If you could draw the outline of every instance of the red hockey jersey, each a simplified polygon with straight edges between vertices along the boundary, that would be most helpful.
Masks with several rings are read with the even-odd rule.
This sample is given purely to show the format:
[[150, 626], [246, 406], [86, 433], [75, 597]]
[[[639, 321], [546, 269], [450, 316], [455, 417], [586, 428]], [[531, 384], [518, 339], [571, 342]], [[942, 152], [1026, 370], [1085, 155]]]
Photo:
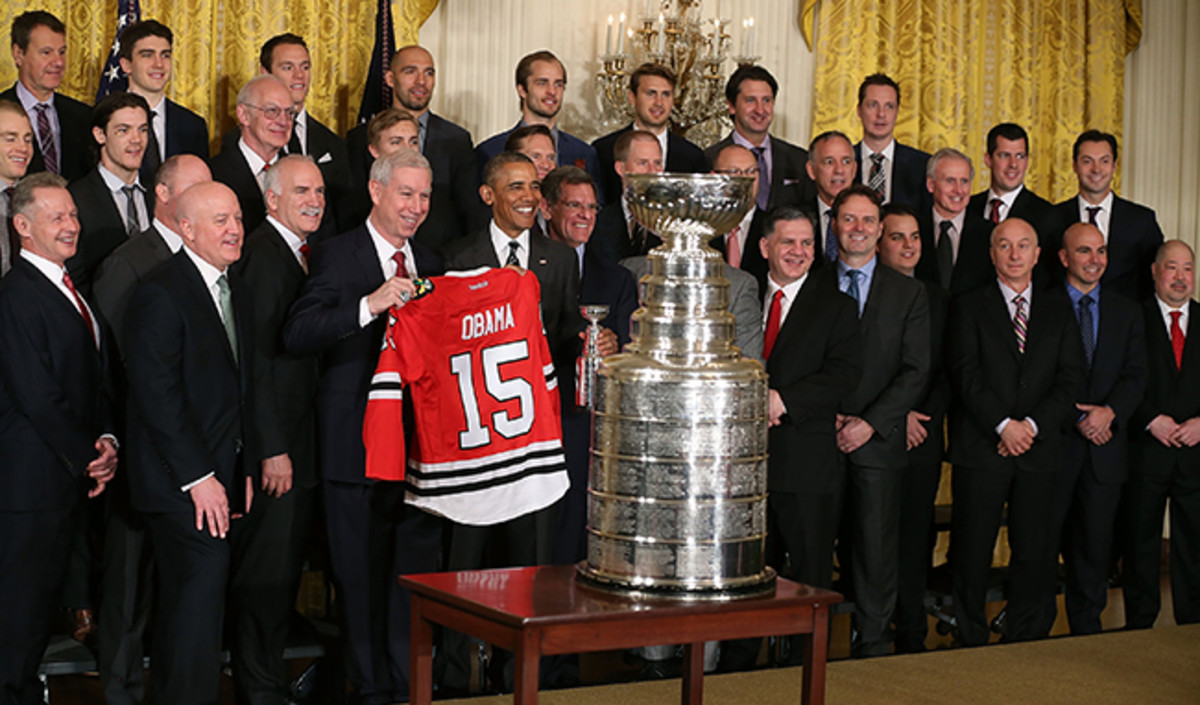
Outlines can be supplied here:
[[[464, 524], [490, 526], [549, 506], [566, 492], [568, 483], [561, 441], [561, 424], [556, 376], [539, 315], [540, 287], [536, 277], [501, 268], [458, 272], [433, 278], [434, 291], [391, 312], [387, 334], [370, 390], [364, 425], [367, 478], [408, 481], [407, 502]], [[410, 394], [413, 432], [406, 454], [403, 425], [403, 394]]]

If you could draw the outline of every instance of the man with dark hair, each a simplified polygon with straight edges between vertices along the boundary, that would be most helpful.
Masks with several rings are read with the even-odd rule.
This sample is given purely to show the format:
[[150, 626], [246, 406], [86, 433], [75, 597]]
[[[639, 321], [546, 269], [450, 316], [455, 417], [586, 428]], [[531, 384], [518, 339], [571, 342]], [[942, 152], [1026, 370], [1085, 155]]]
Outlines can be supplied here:
[[1037, 229], [1042, 230], [1051, 204], [1025, 187], [1024, 183], [1029, 157], [1029, 138], [1024, 128], [1014, 123], [1000, 123], [991, 128], [987, 135], [987, 150], [984, 156], [984, 161], [990, 171], [990, 188], [972, 196], [967, 210], [971, 216], [984, 219], [996, 224], [1009, 217], [1018, 217], [1030, 222]]
[[676, 76], [668, 66], [654, 63], [644, 63], [632, 72], [629, 79], [628, 99], [634, 115], [633, 123], [596, 140], [591, 144], [596, 151], [604, 180], [602, 184], [605, 200], [610, 202], [619, 197], [620, 179], [614, 168], [614, 144], [621, 134], [631, 130], [648, 131], [658, 137], [664, 158], [664, 170], [668, 172], [702, 173], [708, 169], [708, 161], [699, 147], [670, 129], [676, 82]]
[[[566, 71], [560, 60], [551, 52], [542, 50], [524, 56], [519, 62], [515, 72], [516, 88], [521, 104], [522, 117], [513, 129], [529, 124], [543, 124], [550, 129], [553, 136], [559, 165], [574, 165], [584, 169], [599, 183], [602, 178], [595, 149], [585, 142], [559, 128], [557, 122], [558, 115], [562, 107], [567, 81]], [[511, 129], [493, 136], [482, 142], [476, 148], [476, 157], [481, 173], [488, 160], [502, 152]]]
[[862, 140], [855, 146], [855, 156], [858, 163], [859, 181], [875, 190], [884, 204], [898, 201], [922, 211], [928, 206], [929, 197], [925, 190], [925, 167], [930, 155], [922, 151], [895, 141], [894, 132], [901, 97], [899, 84], [885, 74], [877, 73], [866, 77], [859, 86], [857, 111], [863, 130]]
[[750, 150], [756, 159], [758, 175], [757, 207], [765, 212], [781, 205], [802, 205], [810, 202], [815, 188], [806, 170], [808, 154], [805, 149], [769, 134], [773, 119], [778, 83], [771, 73], [764, 68], [754, 65], [744, 65], [736, 69], [727, 82], [725, 92], [727, 107], [735, 129], [726, 138], [705, 150], [705, 155], [711, 164], [721, 150], [732, 143]]
[[129, 26], [120, 34], [119, 52], [121, 69], [129, 78], [129, 92], [142, 96], [150, 107], [150, 120], [147, 146], [140, 172], [140, 179], [143, 184], [154, 183], [156, 171], [165, 160], [177, 154], [192, 154], [206, 160], [209, 155], [209, 139], [207, 122], [199, 116], [165, 97], [165, 86], [172, 76], [173, 58], [173, 34], [169, 28], [155, 20], [145, 20]]
[[827, 131], [814, 138], [809, 147], [809, 159], [805, 169], [815, 185], [816, 197], [816, 208], [814, 212], [818, 217], [817, 259], [813, 266], [819, 266], [824, 262], [832, 262], [837, 260], [837, 237], [834, 227], [832, 205], [838, 194], [854, 182], [857, 166], [853, 146], [846, 134], [836, 131]]
[[[1108, 265], [1101, 283], [1124, 296], [1138, 300], [1148, 297], [1154, 288], [1151, 268], [1157, 249], [1163, 243], [1163, 234], [1153, 209], [1116, 196], [1111, 187], [1118, 157], [1118, 145], [1114, 135], [1093, 129], [1082, 132], [1073, 145], [1073, 167], [1078, 179], [1078, 196], [1055, 205], [1047, 219], [1047, 249], [1056, 252], [1060, 247], [1062, 234], [1071, 223], [1080, 222], [1096, 225], [1104, 237], [1108, 253]], [[1063, 267], [1055, 256], [1044, 251], [1040, 263], [1053, 282], [1061, 282], [1065, 276]]]
[[618, 261], [628, 257], [642, 255], [662, 243], [658, 235], [646, 229], [631, 216], [625, 197], [626, 175], [662, 173], [661, 147], [657, 138], [651, 133], [633, 129], [619, 136], [614, 146], [614, 167], [622, 182], [619, 196], [601, 209], [596, 222], [596, 245], [599, 253], [611, 260]]
[[240, 136], [234, 141], [226, 140], [220, 153], [209, 161], [214, 180], [228, 185], [238, 197], [244, 228], [252, 230], [262, 223], [266, 215], [262, 185], [269, 167], [277, 161], [290, 140], [294, 118], [298, 115], [290, 88], [282, 79], [270, 74], [260, 74], [245, 84], [237, 96], [237, 116]]
[[145, 99], [135, 93], [113, 93], [100, 100], [92, 113], [92, 134], [99, 151], [99, 162], [87, 175], [71, 184], [69, 188], [76, 204], [86, 216], [81, 222], [80, 242], [75, 255], [67, 264], [75, 283], [81, 291], [90, 293], [95, 270], [107, 255], [128, 239], [149, 227], [153, 209], [139, 176], [148, 139], [149, 109]]
[[852, 654], [857, 657], [884, 656], [892, 650], [889, 628], [897, 597], [901, 495], [903, 471], [907, 464], [907, 414], [922, 397], [928, 381], [930, 361], [929, 301], [922, 284], [878, 263], [876, 248], [881, 234], [880, 207], [876, 192], [865, 185], [853, 184], [840, 192], [833, 205], [835, 228], [839, 240], [836, 273], [839, 289], [856, 301], [865, 364], [859, 384], [842, 403], [837, 420], [837, 448], [847, 457], [849, 489], [845, 503], [849, 564], [842, 567], [848, 572], [855, 602]]
[[0, 276], [7, 273], [20, 249], [19, 237], [11, 227], [10, 201], [17, 184], [26, 174], [34, 151], [32, 126], [24, 110], [18, 103], [8, 100], [0, 100]]
[[0, 93], [0, 100], [9, 100], [19, 103], [25, 110], [34, 128], [34, 154], [27, 172], [32, 173], [45, 170], [61, 175], [69, 181], [82, 177], [94, 163], [91, 138], [88, 127], [91, 110], [90, 106], [57, 92], [66, 72], [66, 28], [56, 16], [41, 10], [32, 10], [17, 16], [11, 26], [12, 54], [17, 67], [18, 79], [14, 86]]
[[46, 647], [71, 544], [74, 521], [85, 499], [101, 494], [117, 468], [117, 451], [106, 378], [107, 337], [88, 304], [75, 290], [63, 264], [73, 253], [78, 233], [77, 213], [62, 178], [47, 172], [26, 177], [13, 195], [13, 224], [22, 239], [21, 252], [8, 275], [0, 283], [0, 405], [7, 409], [0, 427], [0, 462], [5, 471], [0, 476], [0, 591], [7, 605], [0, 613], [0, 692], [8, 703], [41, 703], [44, 689], [37, 673]]
[[524, 154], [533, 162], [538, 173], [539, 180], [543, 179], [553, 170], [557, 167], [557, 157], [554, 146], [553, 135], [547, 126], [540, 124], [531, 124], [518, 128], [510, 133], [505, 143], [505, 151], [512, 151]]
[[955, 610], [960, 640], [969, 647], [988, 643], [989, 633], [985, 605], [994, 547], [1006, 504], [1010, 555], [1004, 640], [1019, 641], [1046, 636], [1042, 616], [1045, 598], [1054, 592], [1054, 563], [1050, 546], [1055, 470], [1060, 466], [1064, 425], [1079, 417], [1074, 402], [1084, 374], [1082, 345], [1069, 306], [1060, 298], [1032, 286], [1032, 273], [1039, 253], [1037, 232], [1024, 220], [1009, 217], [992, 231], [990, 254], [996, 270], [996, 281], [953, 299], [946, 357], [957, 402], [950, 415], [949, 461], [954, 465], [953, 484], [954, 508], [950, 550]]
[[988, 256], [989, 236], [993, 225], [968, 209], [970, 185], [974, 174], [973, 165], [966, 155], [952, 148], [942, 148], [928, 159], [926, 185], [933, 203], [918, 211], [922, 237], [921, 256], [916, 272], [918, 278], [936, 283], [955, 296], [991, 282], [994, 277], [994, 269]]
[[[430, 108], [436, 84], [436, 70], [432, 55], [423, 47], [411, 45], [400, 48], [393, 56], [384, 80], [392, 91], [392, 107], [413, 115], [418, 123], [418, 150], [428, 159], [433, 171], [433, 191], [428, 216], [417, 231], [417, 242], [439, 251], [452, 240], [486, 222], [486, 210], [478, 198], [478, 171], [470, 133], [458, 125], [434, 113]], [[368, 150], [366, 126], [359, 125], [345, 135], [357, 189], [366, 191], [372, 157]], [[370, 203], [355, 213], [352, 222], [357, 224], [367, 217]]]

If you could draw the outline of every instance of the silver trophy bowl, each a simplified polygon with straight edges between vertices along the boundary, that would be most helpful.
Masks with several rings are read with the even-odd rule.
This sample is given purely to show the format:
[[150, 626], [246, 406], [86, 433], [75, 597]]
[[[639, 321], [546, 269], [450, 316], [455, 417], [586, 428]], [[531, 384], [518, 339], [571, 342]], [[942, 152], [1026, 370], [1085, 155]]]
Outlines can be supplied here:
[[632, 320], [632, 339], [625, 353], [604, 358], [596, 375], [589, 480], [588, 556], [578, 570], [588, 583], [619, 592], [691, 599], [729, 599], [773, 590], [775, 572], [765, 565], [767, 454], [767, 377], [760, 361], [743, 357], [735, 344], [735, 321], [728, 309], [728, 284], [720, 255], [706, 242], [733, 229], [752, 206], [750, 177], [667, 174], [629, 176], [625, 199], [633, 216], [664, 241], [648, 255], [649, 273], [641, 279], [644, 301]]

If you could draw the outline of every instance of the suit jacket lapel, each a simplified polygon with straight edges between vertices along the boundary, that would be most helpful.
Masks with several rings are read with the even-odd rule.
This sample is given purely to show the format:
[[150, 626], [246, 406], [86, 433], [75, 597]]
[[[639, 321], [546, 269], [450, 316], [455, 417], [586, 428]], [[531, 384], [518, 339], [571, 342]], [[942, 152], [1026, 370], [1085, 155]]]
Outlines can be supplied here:
[[305, 277], [305, 272], [294, 252], [285, 240], [283, 235], [274, 226], [267, 223], [270, 230], [270, 234], [269, 241], [279, 257], [285, 262], [285, 266], [292, 275], [301, 278]]
[[[1022, 356], [1017, 346], [1016, 337], [1013, 320], [1009, 318], [1007, 305], [997, 283], [990, 283], [985, 296], [985, 311], [987, 315], [988, 324], [992, 325], [998, 336], [1014, 357], [1019, 361]], [[1032, 306], [1030, 306], [1030, 315], [1032, 315]]]
[[372, 287], [378, 287], [384, 283], [384, 274], [369, 232], [365, 224], [355, 234], [359, 239], [355, 253], [355, 258], [358, 262], [364, 276], [364, 280], [370, 282]]
[[[224, 326], [213, 299], [198, 269], [187, 254], [181, 252], [177, 255], [185, 259], [183, 268], [191, 282], [186, 288], [193, 299], [193, 303], [201, 312], [201, 316], [208, 320], [208, 324], [224, 342], [223, 349], [226, 353], [228, 361], [235, 371], [239, 368], [234, 358], [232, 349], [228, 341]], [[245, 336], [239, 334], [239, 348], [242, 348], [242, 340]], [[235, 330], [238, 325], [235, 320]]]

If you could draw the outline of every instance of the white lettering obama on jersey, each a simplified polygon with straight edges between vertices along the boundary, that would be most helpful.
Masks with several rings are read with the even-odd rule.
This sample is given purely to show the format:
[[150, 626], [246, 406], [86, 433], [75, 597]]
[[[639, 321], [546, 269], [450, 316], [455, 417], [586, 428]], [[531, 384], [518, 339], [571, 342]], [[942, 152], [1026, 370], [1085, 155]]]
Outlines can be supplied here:
[[[562, 449], [557, 382], [539, 312], [540, 287], [536, 278], [508, 269], [480, 269], [432, 278], [433, 292], [393, 311], [369, 395], [364, 427], [368, 478], [407, 482], [407, 502], [462, 524], [491, 526], [547, 507], [564, 494], [569, 484]], [[403, 394], [410, 395], [413, 433], [406, 455], [403, 425]]]

